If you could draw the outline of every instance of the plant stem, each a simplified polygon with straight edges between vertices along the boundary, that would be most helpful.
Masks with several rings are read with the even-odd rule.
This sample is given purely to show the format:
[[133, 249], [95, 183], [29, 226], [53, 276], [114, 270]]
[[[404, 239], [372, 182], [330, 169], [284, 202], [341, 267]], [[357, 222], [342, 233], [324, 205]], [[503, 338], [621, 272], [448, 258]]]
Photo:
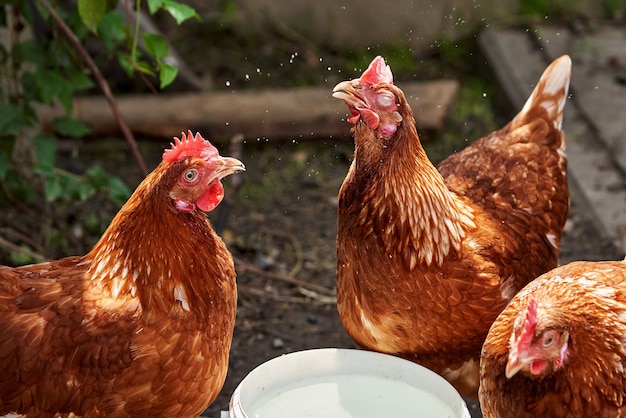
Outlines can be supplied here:
[[135, 26], [131, 50], [131, 65], [133, 69], [136, 65], [137, 58], [136, 57], [137, 47], [140, 30], [140, 22], [141, 4], [141, 0], [137, 0], [135, 3]]
[[116, 120], [125, 139], [128, 143], [133, 153], [143, 175], [146, 176], [148, 172], [144, 161], [131, 131], [119, 109], [108, 84], [99, 69], [83, 46], [78, 38], [59, 16], [46, 0], [37, 0], [40, 5], [48, 12], [61, 32], [68, 40], [73, 47], [77, 50], [84, 62], [91, 72], [96, 82], [107, 99], [112, 112]]

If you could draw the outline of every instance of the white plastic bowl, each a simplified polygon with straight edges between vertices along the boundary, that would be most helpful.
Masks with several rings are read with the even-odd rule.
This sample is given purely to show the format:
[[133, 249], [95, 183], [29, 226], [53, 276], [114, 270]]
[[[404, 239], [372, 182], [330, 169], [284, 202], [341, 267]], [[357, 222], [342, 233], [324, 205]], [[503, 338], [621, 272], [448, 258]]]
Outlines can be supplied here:
[[471, 418], [464, 400], [447, 381], [430, 370], [411, 362], [393, 356], [362, 350], [328, 348], [295, 352], [272, 359], [256, 368], [243, 379], [231, 397], [228, 418], [292, 418], [296, 417], [325, 418], [375, 418], [385, 417], [404, 418]]

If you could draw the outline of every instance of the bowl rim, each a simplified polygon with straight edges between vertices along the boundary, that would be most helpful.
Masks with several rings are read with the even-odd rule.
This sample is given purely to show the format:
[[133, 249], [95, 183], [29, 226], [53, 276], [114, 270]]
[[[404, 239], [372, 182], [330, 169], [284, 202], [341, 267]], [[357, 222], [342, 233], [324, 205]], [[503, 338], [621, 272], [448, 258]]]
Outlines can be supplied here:
[[253, 391], [262, 392], [266, 389], [284, 386], [299, 379], [344, 374], [371, 376], [400, 381], [433, 394], [446, 402], [459, 417], [470, 418], [469, 410], [464, 400], [452, 385], [441, 376], [419, 364], [391, 355], [367, 350], [343, 348], [317, 348], [297, 351], [280, 355], [261, 364], [248, 373], [241, 381], [233, 393], [229, 405], [229, 418], [249, 418], [244, 409], [252, 401], [249, 397]]

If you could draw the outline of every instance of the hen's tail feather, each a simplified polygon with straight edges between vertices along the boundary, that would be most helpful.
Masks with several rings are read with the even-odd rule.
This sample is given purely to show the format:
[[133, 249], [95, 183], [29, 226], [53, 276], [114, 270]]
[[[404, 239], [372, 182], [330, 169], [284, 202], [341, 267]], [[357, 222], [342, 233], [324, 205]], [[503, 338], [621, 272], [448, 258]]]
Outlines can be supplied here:
[[526, 123], [526, 116], [531, 113], [533, 108], [542, 107], [547, 111], [549, 119], [553, 121], [557, 129], [561, 130], [563, 118], [563, 112], [568, 95], [571, 73], [572, 62], [568, 55], [564, 55], [554, 61], [547, 67], [533, 91], [520, 112], [513, 120], [514, 127], [520, 124]]

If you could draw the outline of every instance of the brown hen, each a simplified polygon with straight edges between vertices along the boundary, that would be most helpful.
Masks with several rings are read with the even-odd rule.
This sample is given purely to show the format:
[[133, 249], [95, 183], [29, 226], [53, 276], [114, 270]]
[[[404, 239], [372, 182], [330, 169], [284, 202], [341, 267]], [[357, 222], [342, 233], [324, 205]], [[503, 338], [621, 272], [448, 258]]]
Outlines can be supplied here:
[[205, 213], [218, 205], [225, 193], [219, 179], [245, 168], [239, 160], [219, 156], [217, 149], [199, 135], [189, 133], [164, 152], [162, 162], [140, 185], [115, 217], [99, 241], [88, 254], [18, 268], [0, 267], [0, 414], [17, 413], [28, 417], [51, 416], [116, 417], [197, 417], [216, 397], [225, 380], [235, 318], [237, 293], [232, 255], [209, 223]]
[[626, 262], [574, 262], [555, 269], [539, 277], [519, 292], [492, 325], [482, 350], [480, 396], [484, 418], [525, 418], [544, 417], [561, 418], [618, 417], [626, 415]]
[[479, 140], [443, 161], [436, 170], [425, 154], [417, 134], [412, 111], [402, 91], [394, 85], [391, 70], [378, 56], [359, 79], [340, 83], [334, 89], [333, 96], [346, 102], [350, 110], [355, 142], [354, 160], [339, 192], [337, 250], [338, 263], [337, 280], [338, 310], [346, 331], [362, 347], [403, 357], [421, 364], [444, 376], [464, 395], [477, 398], [480, 349], [492, 322], [518, 290], [532, 279], [556, 266], [561, 235], [569, 205], [564, 137], [561, 127], [564, 106], [568, 93], [571, 65], [569, 57], [563, 56], [548, 67], [521, 112], [503, 128]]

